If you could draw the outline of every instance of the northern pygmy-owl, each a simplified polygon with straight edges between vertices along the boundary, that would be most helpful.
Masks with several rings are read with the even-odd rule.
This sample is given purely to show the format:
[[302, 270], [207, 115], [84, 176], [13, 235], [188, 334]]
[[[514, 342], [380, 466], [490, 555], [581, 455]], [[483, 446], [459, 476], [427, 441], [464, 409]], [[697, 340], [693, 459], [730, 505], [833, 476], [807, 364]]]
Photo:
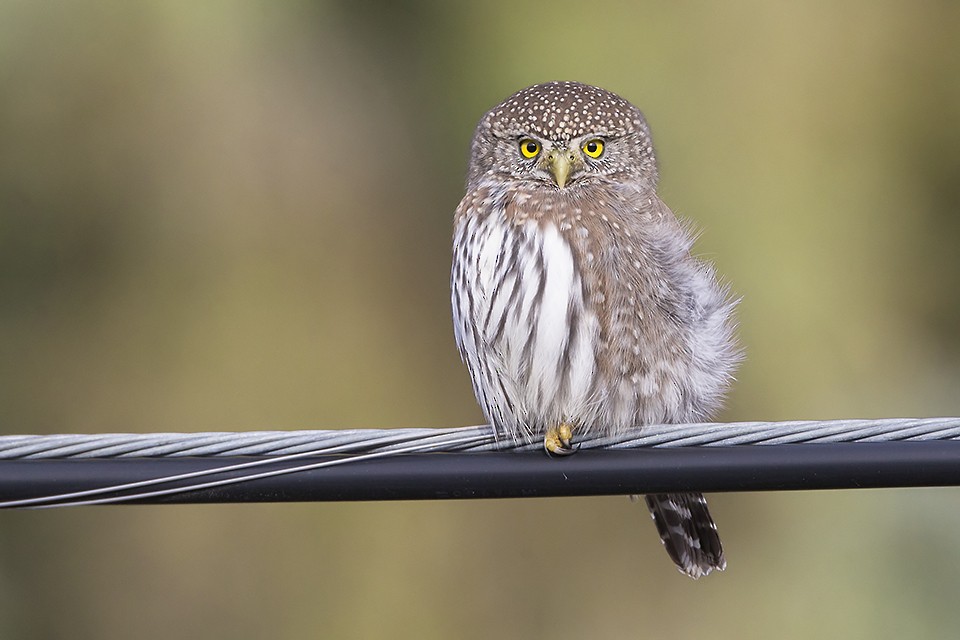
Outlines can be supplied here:
[[[550, 82], [521, 90], [482, 116], [473, 138], [465, 195], [456, 212], [452, 272], [452, 299], [455, 335], [477, 398], [488, 420], [501, 437], [541, 436], [549, 454], [569, 453], [574, 433], [612, 434], [635, 425], [706, 421], [718, 407], [740, 356], [733, 335], [732, 301], [710, 265], [691, 256], [692, 233], [656, 195], [658, 172], [649, 129], [640, 110], [619, 96], [599, 88], [574, 82]], [[720, 541], [702, 494], [686, 493], [645, 496], [665, 548], [681, 571], [695, 578], [726, 566]]]

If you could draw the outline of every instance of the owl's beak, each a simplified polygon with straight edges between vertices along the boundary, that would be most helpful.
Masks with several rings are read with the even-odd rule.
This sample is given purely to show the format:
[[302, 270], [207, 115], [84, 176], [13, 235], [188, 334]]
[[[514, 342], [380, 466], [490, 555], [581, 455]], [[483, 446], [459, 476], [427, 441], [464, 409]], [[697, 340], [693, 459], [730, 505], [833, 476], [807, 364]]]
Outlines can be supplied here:
[[559, 188], [563, 189], [567, 182], [576, 158], [572, 153], [566, 151], [554, 150], [548, 153], [546, 158], [549, 170], [553, 176], [555, 181]]

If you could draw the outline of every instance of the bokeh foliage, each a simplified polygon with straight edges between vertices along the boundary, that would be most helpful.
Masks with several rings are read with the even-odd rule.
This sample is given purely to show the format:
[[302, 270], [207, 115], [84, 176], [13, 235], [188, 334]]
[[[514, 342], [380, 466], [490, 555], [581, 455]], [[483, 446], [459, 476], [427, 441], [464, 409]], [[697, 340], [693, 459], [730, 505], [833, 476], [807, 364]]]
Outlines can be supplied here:
[[[616, 91], [644, 108], [658, 145], [664, 199], [703, 230], [697, 251], [714, 260], [742, 298], [740, 334], [749, 354], [723, 420], [958, 415], [960, 399], [960, 9], [947, 2], [676, 3], [490, 2], [40, 2], [0, 1], [0, 433], [439, 426], [481, 421], [453, 343], [447, 289], [451, 214], [460, 196], [471, 129], [483, 111], [522, 86], [552, 79], [577, 79]], [[313, 637], [474, 638], [505, 637], [947, 637], [959, 627], [960, 552], [955, 543], [960, 501], [955, 489], [715, 496], [711, 499], [729, 551], [727, 574], [694, 583], [674, 573], [643, 511], [618, 498], [456, 503], [141, 507], [3, 513], [0, 528], [0, 636], [23, 638]]]

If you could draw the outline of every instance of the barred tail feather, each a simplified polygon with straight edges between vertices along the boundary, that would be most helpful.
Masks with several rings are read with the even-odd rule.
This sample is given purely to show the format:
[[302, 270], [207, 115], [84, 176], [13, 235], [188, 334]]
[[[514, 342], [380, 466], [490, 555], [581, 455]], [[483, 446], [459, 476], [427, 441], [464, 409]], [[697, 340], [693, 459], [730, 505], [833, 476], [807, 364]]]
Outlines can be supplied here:
[[646, 495], [645, 499], [661, 539], [670, 557], [682, 572], [695, 579], [708, 574], [714, 570], [723, 570], [726, 566], [721, 543], [716, 526], [709, 512], [703, 495], [698, 493]]

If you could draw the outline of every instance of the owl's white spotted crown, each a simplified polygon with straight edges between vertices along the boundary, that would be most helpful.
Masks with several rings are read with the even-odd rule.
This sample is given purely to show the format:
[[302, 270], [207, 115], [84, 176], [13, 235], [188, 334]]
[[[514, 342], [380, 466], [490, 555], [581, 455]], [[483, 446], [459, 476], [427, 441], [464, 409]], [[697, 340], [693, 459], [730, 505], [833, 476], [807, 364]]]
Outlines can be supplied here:
[[508, 137], [523, 134], [531, 134], [558, 142], [566, 142], [589, 134], [616, 137], [637, 133], [649, 135], [647, 124], [640, 110], [623, 98], [601, 88], [570, 81], [556, 81], [528, 87], [511, 96], [487, 113], [480, 125], [489, 128], [495, 137]]

